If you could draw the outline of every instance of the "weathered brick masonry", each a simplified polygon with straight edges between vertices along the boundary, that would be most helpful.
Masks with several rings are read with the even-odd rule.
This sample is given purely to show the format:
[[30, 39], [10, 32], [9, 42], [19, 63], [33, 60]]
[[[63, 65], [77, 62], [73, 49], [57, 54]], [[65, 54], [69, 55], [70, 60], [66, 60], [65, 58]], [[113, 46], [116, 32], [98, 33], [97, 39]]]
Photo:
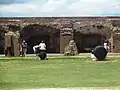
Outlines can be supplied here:
[[0, 44], [1, 50], [0, 48], [0, 53], [4, 53], [2, 51], [4, 47], [4, 41], [5, 33], [7, 33], [9, 31], [15, 32], [18, 31], [20, 35], [20, 40], [25, 39], [28, 43], [29, 47], [27, 52], [32, 53], [32, 46], [39, 43], [42, 40], [46, 41], [47, 47], [48, 52], [53, 53], [63, 53], [64, 51], [65, 46], [68, 44], [71, 39], [74, 39], [76, 42], [79, 52], [85, 52], [87, 49], [92, 48], [96, 45], [102, 45], [105, 39], [109, 40], [110, 50], [110, 52], [120, 52], [120, 28], [119, 30], [120, 24], [120, 17], [28, 17], [10, 18], [6, 17], [2, 18], [1, 16], [0, 21]]

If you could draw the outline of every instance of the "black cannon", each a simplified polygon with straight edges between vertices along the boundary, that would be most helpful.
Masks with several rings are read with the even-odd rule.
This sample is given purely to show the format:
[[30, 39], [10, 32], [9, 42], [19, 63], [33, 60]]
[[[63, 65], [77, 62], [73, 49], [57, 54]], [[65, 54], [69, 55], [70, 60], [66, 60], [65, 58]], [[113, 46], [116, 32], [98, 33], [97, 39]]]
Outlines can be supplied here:
[[36, 48], [36, 51], [35, 52], [37, 56], [40, 56], [38, 57], [42, 60], [45, 60], [47, 56], [46, 52], [44, 51], [42, 51], [38, 48], [40, 47]]
[[38, 55], [39, 56], [41, 60], [45, 60], [47, 55], [46, 56], [46, 52], [45, 51], [41, 51]]
[[97, 59], [100, 60], [105, 60], [106, 56], [108, 52], [103, 46], [99, 46], [95, 47], [92, 51], [92, 52]]

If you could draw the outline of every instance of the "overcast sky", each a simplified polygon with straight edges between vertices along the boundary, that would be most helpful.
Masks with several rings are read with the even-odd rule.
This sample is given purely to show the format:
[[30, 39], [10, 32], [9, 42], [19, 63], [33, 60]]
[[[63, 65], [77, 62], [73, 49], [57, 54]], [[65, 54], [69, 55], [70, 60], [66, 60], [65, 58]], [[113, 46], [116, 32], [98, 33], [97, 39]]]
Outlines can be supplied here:
[[1, 18], [2, 16], [9, 17], [20, 16], [27, 17], [25, 16], [42, 17], [48, 17], [55, 16], [53, 17], [66, 16], [119, 16], [120, 14], [120, 0], [0, 0], [0, 14]]

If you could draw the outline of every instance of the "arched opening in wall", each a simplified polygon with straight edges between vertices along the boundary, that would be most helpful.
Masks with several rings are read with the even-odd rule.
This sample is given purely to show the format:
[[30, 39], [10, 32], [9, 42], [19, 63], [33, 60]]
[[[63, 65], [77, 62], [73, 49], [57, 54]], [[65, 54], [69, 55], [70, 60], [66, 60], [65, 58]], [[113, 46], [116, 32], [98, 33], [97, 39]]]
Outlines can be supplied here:
[[104, 41], [105, 41], [106, 37], [98, 34], [86, 34], [85, 36], [84, 34], [83, 42], [84, 48], [84, 52], [91, 52], [92, 49], [99, 45], [103, 45]]
[[79, 32], [75, 32], [74, 37], [76, 44], [78, 48], [79, 53], [91, 52], [91, 51], [95, 46], [99, 45], [103, 45], [103, 43], [106, 38], [105, 36], [97, 34], [83, 34]]
[[28, 54], [32, 54], [33, 52], [33, 47], [34, 45], [38, 45], [42, 40], [46, 43], [47, 47], [47, 53], [59, 53], [60, 51], [60, 30], [59, 30], [55, 28], [53, 28], [49, 26], [44, 25], [32, 24], [34, 25], [29, 25], [24, 28], [23, 29], [20, 33], [20, 39], [22, 40], [26, 40], [28, 44], [28, 48], [27, 52]]
[[1, 27], [0, 29], [0, 54], [4, 54], [4, 42], [5, 40], [4, 41], [5, 35], [5, 33], [3, 29]]

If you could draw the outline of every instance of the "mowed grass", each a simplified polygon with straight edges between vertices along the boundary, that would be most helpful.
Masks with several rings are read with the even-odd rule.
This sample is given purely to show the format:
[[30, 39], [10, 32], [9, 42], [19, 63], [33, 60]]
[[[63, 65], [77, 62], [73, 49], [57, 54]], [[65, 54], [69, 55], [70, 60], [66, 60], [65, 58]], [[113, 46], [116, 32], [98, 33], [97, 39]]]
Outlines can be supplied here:
[[49, 60], [45, 60], [41, 61], [36, 57], [10, 57], [12, 58], [6, 57], [0, 57], [0, 89], [6, 89], [10, 90], [12, 88], [55, 88], [59, 87], [63, 88], [70, 87], [116, 87], [120, 86], [120, 57], [110, 57], [109, 56], [108, 61], [99, 61], [95, 62], [93, 61], [88, 57], [79, 57], [73, 56], [75, 57], [65, 56], [53, 56], [49, 57]]

